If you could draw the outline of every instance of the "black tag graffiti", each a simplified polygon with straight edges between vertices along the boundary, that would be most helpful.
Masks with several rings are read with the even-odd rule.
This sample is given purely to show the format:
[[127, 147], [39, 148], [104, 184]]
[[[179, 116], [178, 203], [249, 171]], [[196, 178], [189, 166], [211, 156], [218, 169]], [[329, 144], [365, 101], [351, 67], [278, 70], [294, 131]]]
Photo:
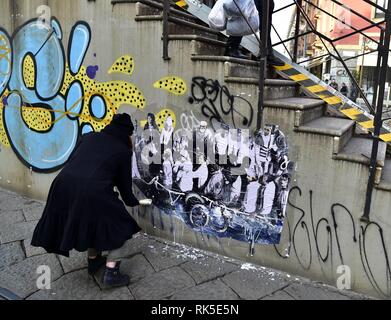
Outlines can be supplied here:
[[[232, 120], [232, 124], [234, 128], [237, 128], [235, 119], [239, 118], [241, 121], [241, 126], [250, 127], [252, 124], [254, 116], [254, 111], [250, 102], [242, 97], [238, 96], [232, 95], [226, 86], [221, 86], [218, 80], [207, 79], [203, 77], [195, 77], [192, 79], [191, 92], [191, 96], [189, 100], [190, 104], [201, 104], [201, 111], [204, 116], [209, 119], [213, 127], [217, 123], [222, 123], [226, 124], [223, 117], [231, 116]], [[238, 101], [241, 101], [246, 107], [237, 108]]]

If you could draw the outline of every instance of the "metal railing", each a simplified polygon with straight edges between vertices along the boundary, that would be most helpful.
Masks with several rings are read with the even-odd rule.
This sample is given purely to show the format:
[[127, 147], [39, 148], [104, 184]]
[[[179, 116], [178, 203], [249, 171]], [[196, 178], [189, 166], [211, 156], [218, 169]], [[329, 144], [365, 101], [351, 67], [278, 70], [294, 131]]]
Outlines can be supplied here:
[[385, 12], [385, 31], [382, 30], [381, 41], [378, 48], [379, 52], [376, 70], [381, 72], [375, 74], [377, 75], [375, 82], [376, 83], [375, 92], [376, 96], [373, 101], [377, 102], [374, 124], [375, 124], [375, 129], [373, 137], [373, 142], [370, 165], [370, 172], [366, 196], [366, 200], [365, 204], [364, 213], [361, 220], [369, 222], [369, 218], [376, 172], [376, 165], [380, 139], [379, 137], [383, 123], [386, 119], [383, 118], [383, 105], [388, 66], [388, 61], [390, 48], [391, 26], [391, 11], [389, 10], [391, 7], [391, 0], [388, 0], [387, 10]]
[[[360, 29], [335, 16], [331, 13], [321, 8], [310, 0], [294, 0], [296, 7], [296, 23], [294, 39], [294, 62], [297, 62], [298, 41], [303, 35], [299, 35], [301, 18], [302, 16], [305, 20], [312, 33], [319, 37], [327, 53], [321, 57], [329, 56], [340, 62], [348, 75], [351, 81], [363, 99], [368, 109], [374, 117], [374, 132], [372, 136], [373, 140], [370, 162], [368, 183], [366, 194], [364, 211], [361, 220], [365, 222], [369, 222], [372, 198], [375, 182], [377, 158], [379, 147], [381, 129], [384, 121], [390, 120], [383, 118], [383, 109], [385, 89], [388, 67], [388, 60], [390, 49], [391, 25], [391, 0], [388, 0], [387, 9], [383, 8], [368, 0], [362, 0], [366, 3], [385, 13], [385, 18], [379, 22], [374, 22], [352, 8], [347, 8], [344, 4], [337, 0], [329, 0], [334, 4], [348, 10], [353, 14], [368, 23], [368, 25]], [[371, 104], [367, 99], [362, 89], [346, 64], [347, 61], [373, 53], [378, 51], [378, 57], [375, 71], [374, 96]], [[328, 37], [318, 31], [305, 11], [302, 6], [304, 2], [354, 31], [334, 39]], [[359, 34], [375, 43], [378, 46], [376, 50], [371, 50], [347, 59], [343, 59], [335, 44], [337, 42], [356, 35]], [[374, 28], [378, 28], [380, 33], [379, 41], [363, 32]], [[328, 42], [331, 46], [334, 53], [331, 52], [325, 42]], [[320, 58], [319, 56], [306, 60], [306, 62]]]
[[[263, 123], [264, 95], [264, 89], [268, 48], [268, 26], [271, 24], [280, 41], [272, 46], [283, 45], [287, 53], [293, 62], [300, 64], [322, 58], [330, 57], [340, 62], [343, 68], [350, 79], [352, 84], [364, 101], [366, 107], [374, 117], [373, 143], [370, 162], [369, 175], [364, 212], [362, 216], [362, 221], [369, 221], [370, 211], [375, 180], [377, 159], [380, 138], [383, 122], [391, 119], [383, 117], [383, 104], [388, 67], [388, 58], [390, 51], [391, 23], [391, 0], [387, 0], [387, 7], [384, 8], [369, 0], [360, 0], [384, 13], [384, 18], [379, 21], [373, 21], [356, 10], [349, 8], [339, 0], [328, 0], [336, 6], [344, 9], [369, 24], [364, 27], [358, 28], [320, 7], [311, 0], [294, 0], [290, 4], [274, 10], [273, 14], [295, 6], [295, 27], [294, 36], [283, 40], [269, 19], [269, 14], [261, 14], [260, 21], [260, 40], [255, 31], [253, 32], [259, 43], [260, 61], [258, 112], [257, 127], [261, 127]], [[367, 99], [360, 85], [347, 65], [347, 61], [378, 52], [378, 57], [375, 70], [374, 95], [371, 104]], [[303, 7], [303, 3], [312, 7], [338, 22], [351, 29], [352, 31], [336, 38], [332, 39], [318, 30]], [[370, 40], [377, 45], [377, 49], [344, 59], [337, 48], [336, 42], [358, 35]], [[298, 47], [300, 38], [312, 34], [318, 37], [327, 53], [298, 62]], [[262, 0], [262, 13], [269, 13], [270, 0]], [[376, 28], [380, 31], [378, 40], [364, 32]], [[167, 48], [168, 35], [165, 31], [163, 37], [165, 42], [163, 57], [168, 57]], [[300, 34], [300, 24], [303, 18], [308, 29]], [[285, 43], [294, 41], [292, 54]], [[164, 5], [165, 11], [164, 16], [168, 17], [169, 5]], [[165, 4], [169, 4], [169, 0], [163, 0]], [[210, 5], [217, 1], [209, 0]], [[168, 19], [164, 19], [164, 23], [167, 24]], [[238, 0], [233, 0], [235, 5]]]
[[163, 3], [163, 60], [167, 61], [171, 59], [170, 58], [168, 52], [168, 39], [169, 33], [168, 24], [170, 8], [170, 1], [168, 0], [164, 0]]

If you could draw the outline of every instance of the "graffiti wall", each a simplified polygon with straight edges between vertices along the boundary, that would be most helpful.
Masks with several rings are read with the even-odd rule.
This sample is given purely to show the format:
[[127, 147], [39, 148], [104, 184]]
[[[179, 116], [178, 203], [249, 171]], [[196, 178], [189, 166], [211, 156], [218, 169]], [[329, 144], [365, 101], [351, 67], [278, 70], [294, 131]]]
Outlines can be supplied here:
[[[338, 202], [330, 204], [329, 210], [319, 215], [318, 211], [322, 200], [322, 194], [313, 190], [304, 190], [300, 187], [296, 186], [291, 189], [288, 202], [289, 208], [289, 215], [296, 218], [294, 224], [292, 219], [287, 219], [286, 223], [287, 245], [285, 250], [281, 250], [282, 246], [274, 246], [275, 253], [282, 259], [291, 262], [296, 259], [301, 269], [307, 271], [314, 268], [319, 268], [324, 275], [331, 271], [331, 277], [336, 278], [348, 268], [349, 274], [348, 285], [342, 288], [349, 289], [359, 282], [358, 278], [367, 279], [376, 294], [383, 298], [389, 298], [391, 294], [390, 286], [391, 282], [390, 278], [391, 272], [387, 241], [388, 233], [382, 225], [381, 219], [374, 219], [366, 225], [361, 224], [355, 216], [350, 207]], [[350, 272], [356, 272], [355, 276], [351, 276]], [[297, 196], [297, 201], [291, 200]]]
[[[217, 80], [207, 80], [198, 76], [192, 80], [189, 104], [202, 112], [204, 120], [198, 120], [193, 113], [190, 117], [183, 113], [178, 117], [166, 110], [159, 114], [148, 113], [147, 122], [137, 126], [135, 150], [134, 178], [137, 185], [165, 214], [177, 217], [194, 230], [219, 237], [224, 237], [252, 243], [273, 244], [279, 243], [285, 215], [293, 164], [289, 161], [287, 141], [283, 133], [274, 125], [268, 125], [252, 134], [248, 128], [253, 118], [252, 106], [248, 103], [248, 110], [237, 110], [237, 101], [242, 98], [230, 94], [228, 88], [220, 85]], [[232, 116], [230, 123], [225, 122], [221, 113]], [[236, 128], [237, 122], [245, 128]], [[177, 118], [181, 119], [179, 124]]]
[[[4, 29], [0, 30], [0, 142], [5, 147], [11, 147], [20, 160], [28, 167], [37, 172], [55, 172], [64, 165], [81, 135], [93, 131], [99, 131], [108, 124], [121, 105], [128, 104], [140, 109], [145, 107], [146, 101], [141, 91], [133, 84], [123, 81], [113, 81], [105, 83], [99, 83], [94, 80], [99, 66], [83, 66], [83, 61], [88, 52], [91, 36], [90, 25], [82, 21], [76, 23], [71, 30], [67, 51], [62, 44], [63, 35], [60, 22], [53, 18], [49, 26], [37, 19], [30, 20], [16, 30], [11, 38]], [[118, 59], [108, 72], [131, 75], [134, 67], [133, 58], [126, 55]]]
[[[208, 80], [202, 77], [193, 77], [190, 91], [187, 83], [178, 76], [167, 76], [150, 85], [157, 90], [164, 90], [174, 96], [187, 96], [188, 105], [199, 109], [200, 117], [166, 107], [155, 113], [149, 113], [145, 96], [135, 85], [124, 81], [114, 81], [103, 83], [95, 81], [99, 65], [82, 66], [92, 37], [89, 25], [82, 21], [76, 23], [70, 33], [67, 51], [62, 44], [63, 34], [60, 22], [53, 18], [48, 26], [38, 19], [29, 21], [16, 30], [11, 38], [3, 29], [0, 34], [1, 54], [1, 120], [0, 132], [2, 145], [11, 147], [20, 160], [29, 168], [37, 172], [51, 172], [59, 170], [66, 162], [81, 135], [93, 131], [100, 131], [108, 124], [121, 105], [130, 104], [136, 109], [147, 109], [143, 112], [133, 112], [136, 128], [133, 168], [136, 185], [164, 213], [180, 219], [193, 230], [253, 243], [272, 244], [279, 243], [285, 215], [293, 164], [289, 161], [287, 140], [277, 125], [267, 125], [254, 133], [249, 131], [254, 119], [254, 112], [251, 104], [242, 97], [233, 95], [216, 80]], [[109, 74], [120, 73], [131, 76], [135, 66], [134, 60], [129, 54], [119, 58], [108, 71]], [[238, 108], [238, 100], [245, 102], [246, 108]]]
[[[376, 205], [370, 225], [359, 221], [367, 173], [365, 166], [331, 159], [332, 138], [294, 132], [295, 110], [275, 109], [267, 113], [268, 122], [261, 128], [256, 128], [256, 89], [249, 84], [224, 86], [223, 62], [193, 62], [190, 57], [190, 45], [170, 40], [170, 68], [161, 58], [161, 52], [156, 49], [156, 43], [161, 40], [161, 34], [155, 31], [160, 22], [147, 22], [156, 25], [128, 31], [119, 28], [123, 25], [137, 24], [123, 12], [131, 14], [134, 10], [134, 3], [112, 7], [109, 1], [96, 1], [88, 5], [102, 5], [113, 18], [97, 23], [65, 19], [50, 19], [48, 24], [36, 19], [24, 22], [13, 32], [0, 28], [0, 161], [12, 159], [15, 163], [0, 162], [2, 185], [6, 185], [8, 166], [13, 168], [12, 174], [19, 175], [12, 183], [20, 185], [25, 177], [40, 182], [63, 167], [77, 142], [83, 134], [103, 129], [117, 112], [131, 112], [136, 128], [134, 137], [133, 178], [141, 197], [152, 198], [155, 208], [147, 213], [140, 210], [135, 213], [136, 218], [152, 233], [173, 238], [201, 248], [335, 284], [338, 266], [351, 267], [351, 288], [385, 297], [391, 296], [389, 249], [390, 238], [389, 191], [375, 191]], [[148, 41], [140, 38], [141, 31], [149, 33]], [[61, 14], [61, 3], [52, 11]], [[121, 38], [112, 43], [107, 38]], [[42, 190], [50, 186], [39, 184]]]

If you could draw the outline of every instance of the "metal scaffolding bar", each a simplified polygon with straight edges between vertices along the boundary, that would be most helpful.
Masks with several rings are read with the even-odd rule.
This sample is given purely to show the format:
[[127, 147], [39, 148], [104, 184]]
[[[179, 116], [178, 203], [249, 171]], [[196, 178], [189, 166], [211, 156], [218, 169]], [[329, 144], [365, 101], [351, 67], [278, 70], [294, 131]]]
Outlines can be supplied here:
[[258, 106], [257, 127], [258, 129], [262, 128], [263, 124], [264, 96], [264, 91], [266, 72], [267, 65], [268, 43], [268, 36], [269, 24], [271, 24], [271, 21], [269, 21], [269, 16], [270, 0], [264, 0], [262, 3], [261, 27], [260, 55], [260, 60], [259, 89]]
[[169, 54], [168, 51], [168, 23], [170, 7], [170, 0], [163, 0], [163, 60], [167, 61], [170, 60]]
[[[372, 41], [376, 43], [378, 43], [377, 41], [367, 35], [366, 35], [362, 32], [361, 32], [356, 28], [346, 23], [345, 21], [338, 18], [333, 15], [325, 10], [314, 4], [311, 1], [307, 0], [302, 0], [304, 1], [310, 5], [311, 5], [321, 11], [327, 15], [331, 17], [355, 31], [358, 32]], [[294, 0], [296, 1], [298, 0]]]
[[[385, 13], [386, 26], [383, 39], [383, 42], [379, 47], [378, 67], [379, 65], [379, 81], [375, 89], [377, 92], [377, 104], [374, 122], [375, 128], [373, 138], [373, 143], [370, 163], [368, 184], [366, 194], [365, 204], [363, 216], [360, 218], [364, 222], [370, 222], [369, 218], [371, 210], [372, 199], [375, 182], [376, 169], [380, 138], [380, 133], [383, 122], [383, 109], [385, 90], [385, 84], [387, 76], [391, 31], [391, 13], [388, 9]], [[388, 0], [388, 8], [390, 8], [391, 0]]]
[[[367, 22], [372, 25], [373, 23], [373, 21], [369, 19], [360, 13], [351, 8], [348, 7], [344, 4], [339, 1], [335, 0], [331, 0], [331, 1], [340, 6], [348, 10], [354, 14]], [[381, 25], [377, 26], [379, 29], [384, 30], [384, 29]]]
[[[293, 57], [293, 62], [297, 62], [298, 46], [298, 36], [300, 29], [300, 22], [301, 16], [300, 17], [301, 10], [300, 12], [299, 8], [296, 8], [296, 15], [295, 34], [294, 50]], [[297, 6], [302, 7], [302, 0], [297, 0]]]
[[[361, 88], [354, 77], [353, 76], [334, 45], [332, 40], [317, 31], [314, 25], [313, 25], [305, 11], [298, 5], [297, 7], [298, 7], [311, 29], [320, 39], [323, 45], [329, 54], [337, 60], [341, 62], [342, 63], [345, 70], [348, 74], [351, 80], [354, 84], [358, 90], [367, 107], [371, 112], [373, 115], [374, 111], [372, 105], [370, 104], [368, 100], [365, 96]], [[335, 52], [336, 52], [337, 56], [331, 53], [324, 41], [324, 39], [329, 42]], [[297, 0], [293, 0], [298, 4]]]

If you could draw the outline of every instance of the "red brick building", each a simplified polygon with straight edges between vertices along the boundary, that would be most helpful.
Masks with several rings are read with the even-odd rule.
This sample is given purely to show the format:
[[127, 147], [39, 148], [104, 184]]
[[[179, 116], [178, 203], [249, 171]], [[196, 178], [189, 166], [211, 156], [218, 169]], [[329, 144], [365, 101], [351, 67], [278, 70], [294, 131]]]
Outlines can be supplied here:
[[[307, 2], [303, 0], [303, 7], [317, 30], [331, 39], [337, 39], [354, 32], [353, 28], [357, 29], [361, 29], [370, 26], [370, 22], [365, 20], [367, 19], [373, 22], [378, 22], [382, 21], [384, 17], [384, 13], [373, 6], [361, 0], [338, 0], [347, 7], [346, 8], [338, 5], [330, 0], [311, 0]], [[374, 72], [377, 60], [377, 54], [373, 53], [362, 57], [355, 58], [346, 61], [349, 68], [355, 75], [364, 90], [370, 93], [373, 84]], [[340, 85], [343, 82], [350, 84], [350, 80], [341, 63], [329, 57], [315, 60], [305, 64], [313, 73], [324, 79], [330, 79], [334, 78]], [[358, 33], [352, 36], [344, 38], [339, 41], [335, 42], [336, 48], [344, 59], [348, 59], [363, 53], [368, 52], [377, 48], [376, 43], [367, 38], [363, 35]], [[320, 39], [314, 35], [301, 38], [299, 43], [299, 59], [303, 60], [324, 55], [328, 52]], [[362, 32], [376, 41], [380, 36], [380, 28], [374, 27]], [[384, 8], [385, 0], [372, 0]], [[348, 8], [360, 13], [365, 19], [353, 13]], [[329, 16], [326, 12], [330, 13], [339, 19], [339, 21]], [[301, 26], [306, 26], [305, 20], [301, 19]], [[325, 41], [329, 50], [332, 51], [332, 46]], [[321, 9], [316, 8], [308, 2], [310, 2], [316, 5]], [[349, 24], [354, 28], [347, 27]]]

